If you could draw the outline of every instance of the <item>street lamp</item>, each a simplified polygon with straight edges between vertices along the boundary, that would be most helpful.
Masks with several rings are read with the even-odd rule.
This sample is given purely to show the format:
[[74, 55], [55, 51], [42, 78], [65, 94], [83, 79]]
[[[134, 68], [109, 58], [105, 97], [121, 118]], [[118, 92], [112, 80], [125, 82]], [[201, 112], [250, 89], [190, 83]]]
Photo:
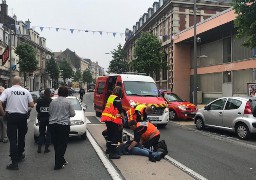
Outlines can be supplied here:
[[194, 59], [193, 66], [194, 72], [194, 76], [193, 81], [194, 79], [193, 90], [193, 102], [197, 107], [197, 44], [196, 29], [196, 22], [197, 24], [196, 19], [196, 0], [194, 0], [194, 54], [193, 61]]

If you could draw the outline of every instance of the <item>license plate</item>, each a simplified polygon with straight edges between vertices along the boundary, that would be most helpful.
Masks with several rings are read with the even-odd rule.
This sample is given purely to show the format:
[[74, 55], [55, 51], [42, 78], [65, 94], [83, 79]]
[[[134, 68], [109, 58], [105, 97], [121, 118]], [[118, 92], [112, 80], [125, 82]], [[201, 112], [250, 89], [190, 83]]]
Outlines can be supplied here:
[[150, 117], [148, 118], [152, 121], [158, 121], [159, 119], [159, 117]]

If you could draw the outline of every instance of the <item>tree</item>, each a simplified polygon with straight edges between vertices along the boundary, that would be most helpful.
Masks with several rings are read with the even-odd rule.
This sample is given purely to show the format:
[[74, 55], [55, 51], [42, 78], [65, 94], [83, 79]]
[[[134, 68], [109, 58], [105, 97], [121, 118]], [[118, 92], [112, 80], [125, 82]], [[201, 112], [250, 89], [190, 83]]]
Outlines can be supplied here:
[[86, 83], [84, 82], [91, 83], [92, 81], [92, 77], [91, 73], [89, 69], [85, 69], [87, 70], [83, 71], [82, 78], [83, 82]]
[[73, 79], [74, 77], [74, 81], [79, 82], [81, 79], [82, 75], [80, 70], [77, 70], [74, 74], [74, 75]]
[[67, 61], [68, 60], [65, 60], [61, 62], [59, 66], [61, 72], [61, 76], [63, 79], [65, 85], [66, 83], [66, 79], [72, 78], [73, 76], [73, 71], [70, 65]]
[[245, 37], [245, 41], [243, 45], [250, 48], [255, 48], [256, 46], [256, 1], [254, 0], [233, 0], [233, 7], [237, 16], [234, 22], [235, 22], [235, 26], [238, 28], [237, 31], [237, 37]]
[[59, 74], [59, 68], [57, 62], [52, 58], [50, 59], [46, 62], [46, 71], [49, 75], [51, 78], [52, 79], [54, 88], [57, 88], [57, 84], [60, 72]]
[[125, 52], [122, 47], [120, 43], [117, 47], [117, 49], [115, 49], [111, 52], [112, 54], [112, 58], [113, 58], [110, 62], [109, 68], [108, 72], [116, 73], [119, 74], [125, 72], [129, 71], [128, 70], [128, 64], [125, 60], [124, 57], [125, 59]]
[[26, 43], [22, 43], [17, 46], [15, 52], [19, 57], [19, 61], [18, 62], [20, 69], [20, 71], [24, 73], [24, 85], [26, 81], [26, 77], [27, 73], [32, 73], [36, 70], [37, 70], [38, 61], [36, 59], [36, 53], [33, 47], [30, 45]]
[[133, 69], [138, 72], [142, 73], [146, 73], [148, 75], [153, 72], [158, 72], [160, 69], [165, 68], [166, 64], [162, 63], [163, 55], [161, 44], [161, 43], [157, 38], [157, 37], [148, 32], [142, 32], [141, 36], [137, 41], [135, 45], [135, 53], [136, 59], [133, 60], [131, 64], [132, 69]]

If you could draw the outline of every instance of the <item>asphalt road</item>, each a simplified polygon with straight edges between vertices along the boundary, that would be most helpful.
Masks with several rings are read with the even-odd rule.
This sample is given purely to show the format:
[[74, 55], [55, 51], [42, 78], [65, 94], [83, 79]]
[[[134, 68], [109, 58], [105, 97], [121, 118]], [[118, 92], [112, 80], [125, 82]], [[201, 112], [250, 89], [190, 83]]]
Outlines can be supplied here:
[[[254, 158], [256, 155], [256, 140], [255, 135], [250, 141], [242, 141], [237, 139], [234, 134], [210, 129], [209, 131], [200, 131], [196, 130], [193, 124], [187, 125], [179, 125], [183, 123], [175, 122], [170, 122], [165, 128], [161, 128], [161, 139], [165, 139], [168, 146], [169, 151], [168, 155], [194, 171], [208, 179], [237, 180], [241, 179], [246, 180], [256, 179], [256, 162]], [[88, 108], [87, 112], [93, 112], [93, 93], [88, 93], [84, 98]]]
[[49, 179], [50, 180], [55, 180], [62, 179], [60, 180], [83, 179], [102, 179], [107, 180], [111, 178], [106, 169], [98, 157], [95, 151], [92, 146], [88, 140], [83, 141], [77, 138], [70, 138], [65, 157], [69, 164], [63, 169], [56, 171], [53, 170], [54, 166], [54, 151], [52, 146], [50, 146], [51, 152], [47, 154], [42, 153], [40, 154], [37, 153], [37, 144], [34, 143], [33, 136], [33, 122], [36, 116], [35, 110], [33, 110], [31, 114], [30, 121], [28, 124], [29, 129], [26, 138], [26, 149], [25, 151], [26, 157], [25, 161], [21, 162], [19, 166], [20, 169], [18, 171], [14, 171], [6, 170], [6, 165], [10, 163], [9, 152], [9, 143], [4, 144], [0, 142], [0, 180], [10, 180], [15, 179], [26, 180], [30, 180], [34, 179], [43, 180]]

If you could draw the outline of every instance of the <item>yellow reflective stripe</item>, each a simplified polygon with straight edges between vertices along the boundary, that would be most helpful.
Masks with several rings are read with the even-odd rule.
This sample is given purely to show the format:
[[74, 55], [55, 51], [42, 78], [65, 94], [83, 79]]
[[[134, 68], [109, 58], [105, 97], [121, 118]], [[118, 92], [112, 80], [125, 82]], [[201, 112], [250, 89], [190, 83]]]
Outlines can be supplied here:
[[114, 95], [110, 95], [107, 101], [107, 102], [112, 103], [114, 102], [114, 99], [118, 96]]
[[112, 118], [112, 119], [116, 119], [116, 117], [110, 114], [106, 113], [102, 113], [102, 116], [106, 116]]

